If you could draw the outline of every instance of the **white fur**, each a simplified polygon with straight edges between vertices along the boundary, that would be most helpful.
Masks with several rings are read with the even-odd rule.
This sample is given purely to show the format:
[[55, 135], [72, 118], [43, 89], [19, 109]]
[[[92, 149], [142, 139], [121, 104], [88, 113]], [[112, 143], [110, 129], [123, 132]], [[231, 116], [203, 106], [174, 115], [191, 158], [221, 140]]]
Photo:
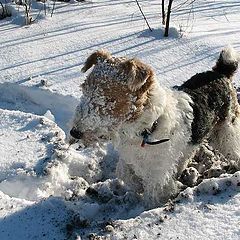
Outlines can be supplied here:
[[230, 64], [228, 63], [238, 62], [240, 61], [240, 57], [238, 53], [234, 50], [232, 46], [228, 46], [224, 48], [221, 53], [222, 57], [224, 62]]
[[236, 167], [240, 169], [240, 118], [238, 117], [234, 120], [233, 124], [232, 122], [227, 120], [222, 123], [221, 125], [216, 128], [211, 137], [211, 145], [212, 145], [222, 153], [227, 159], [232, 160], [236, 163]]
[[[73, 127], [84, 134], [85, 138], [91, 141], [98, 140], [103, 134], [105, 138], [111, 138], [112, 141], [120, 156], [116, 171], [117, 176], [130, 186], [137, 192], [143, 194], [145, 202], [148, 207], [152, 207], [160, 204], [178, 192], [178, 184], [177, 179], [182, 172], [186, 167], [190, 158], [197, 146], [191, 143], [193, 115], [192, 101], [189, 95], [183, 92], [161, 87], [155, 80], [149, 91], [147, 100], [142, 113], [133, 122], [128, 119], [119, 119], [113, 118], [107, 114], [99, 114], [99, 106], [103, 106], [103, 111], [114, 108], [114, 102], [109, 102], [97, 85], [90, 86], [90, 94], [84, 96], [76, 111]], [[239, 115], [236, 110], [236, 104], [237, 100], [232, 98], [228, 116], [222, 124], [217, 124], [210, 137], [213, 146], [218, 149], [226, 156], [234, 160], [240, 169], [240, 120]], [[106, 80], [105, 75], [112, 74], [110, 79], [115, 77], [121, 82], [125, 83], [125, 75], [119, 75], [112, 65], [105, 62], [96, 66], [91, 74], [91, 79], [97, 79], [102, 81]], [[151, 135], [152, 140], [160, 140], [169, 137], [169, 141], [158, 145], [141, 147], [142, 138], [141, 133], [146, 129], [150, 129], [156, 120], [158, 121], [157, 127]], [[221, 53], [225, 62], [230, 62], [235, 61], [237, 55], [230, 48], [226, 48]], [[134, 102], [136, 97], [131, 92], [129, 93], [132, 105], [130, 113], [134, 112]], [[92, 104], [93, 98], [98, 104], [98, 108]]]
[[[123, 123], [118, 132], [118, 137], [114, 139], [114, 145], [119, 150], [120, 158], [117, 168], [117, 176], [122, 179], [131, 186], [135, 184], [129, 175], [129, 171], [126, 171], [126, 167], [131, 167], [134, 172], [142, 181], [144, 193], [144, 199], [147, 206], [153, 206], [165, 201], [172, 195], [178, 193], [177, 184], [174, 175], [177, 171], [181, 172], [186, 165], [189, 155], [193, 150], [193, 146], [189, 146], [189, 142], [191, 137], [191, 125], [193, 118], [192, 109], [190, 105], [191, 101], [190, 97], [186, 94], [182, 92], [174, 92], [169, 89], [162, 88], [156, 83], [155, 87], [151, 93], [151, 104], [144, 112], [141, 117], [132, 123]], [[140, 145], [142, 140], [140, 133], [146, 128], [150, 128], [157, 118], [159, 122], [156, 130], [151, 137], [157, 139], [170, 138], [170, 141], [154, 146], [146, 145], [143, 149]]]
[[238, 104], [239, 100], [234, 88], [232, 84], [230, 82], [229, 88], [231, 89], [232, 93], [229, 97], [231, 98], [231, 102], [229, 112], [227, 117], [224, 122], [221, 123], [216, 126], [213, 131], [210, 137], [211, 145], [220, 151], [227, 159], [232, 160], [233, 160], [237, 168], [240, 169], [240, 105]]
[[[96, 136], [111, 134], [113, 144], [118, 151], [120, 156], [116, 171], [117, 176], [130, 186], [137, 192], [143, 191], [144, 201], [147, 207], [153, 207], [167, 200], [179, 191], [176, 179], [187, 166], [188, 162], [196, 147], [191, 144], [191, 126], [193, 119], [192, 101], [188, 94], [161, 87], [155, 82], [150, 93], [150, 99], [149, 103], [145, 108], [141, 116], [133, 122], [119, 122], [117, 128], [113, 127], [113, 123], [110, 118], [102, 119], [97, 115], [97, 110], [91, 108], [91, 103], [86, 104], [87, 99], [82, 100], [76, 112], [74, 123], [75, 127], [84, 132], [91, 127]], [[236, 161], [240, 168], [240, 120], [237, 116], [232, 124], [233, 117], [229, 112], [229, 116], [222, 124], [217, 126], [210, 137], [214, 147], [218, 149], [227, 157]], [[147, 145], [142, 149], [141, 144], [142, 140], [141, 133], [145, 128], [150, 128], [157, 119], [159, 121], [156, 129], [150, 137], [159, 140], [169, 137], [170, 141], [154, 146]]]

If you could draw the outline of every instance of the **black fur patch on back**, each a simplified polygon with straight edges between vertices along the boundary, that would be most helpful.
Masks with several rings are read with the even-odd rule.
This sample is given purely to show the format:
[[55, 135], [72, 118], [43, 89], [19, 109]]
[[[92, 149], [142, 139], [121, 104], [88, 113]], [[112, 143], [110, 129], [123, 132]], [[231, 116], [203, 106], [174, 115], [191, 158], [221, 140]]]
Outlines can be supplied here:
[[207, 137], [208, 133], [210, 132], [217, 122], [224, 120], [228, 114], [230, 106], [230, 89], [229, 85], [228, 80], [225, 76], [216, 72], [209, 71], [203, 73], [197, 74], [180, 86], [178, 90], [182, 90], [190, 95], [194, 103], [193, 108], [194, 119], [192, 125], [192, 143], [196, 144], [201, 143], [204, 138]]
[[235, 73], [238, 68], [238, 64], [237, 60], [236, 62], [227, 63], [223, 61], [222, 56], [223, 55], [220, 55], [219, 60], [217, 62], [215, 67], [213, 67], [213, 71], [215, 71], [219, 73], [224, 75], [229, 78], [230, 77]]
[[199, 73], [193, 76], [188, 80], [181, 85], [178, 89], [181, 90], [185, 89], [185, 88], [193, 90], [196, 89], [203, 87], [206, 85], [211, 84], [209, 83], [216, 81], [220, 81], [218, 80], [224, 78], [224, 75], [220, 74], [216, 72], [211, 71], [207, 71], [203, 73]]

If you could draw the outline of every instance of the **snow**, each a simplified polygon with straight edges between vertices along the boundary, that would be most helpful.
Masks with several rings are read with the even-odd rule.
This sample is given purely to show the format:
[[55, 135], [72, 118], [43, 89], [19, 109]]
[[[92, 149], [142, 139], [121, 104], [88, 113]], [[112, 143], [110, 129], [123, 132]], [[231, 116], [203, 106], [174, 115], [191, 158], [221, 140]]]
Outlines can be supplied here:
[[[239, 239], [239, 193], [240, 187], [239, 185], [240, 175], [238, 171], [237, 173], [231, 176], [226, 175], [219, 179], [204, 180], [200, 185], [194, 188], [189, 188], [182, 192], [176, 201], [168, 206], [142, 213], [141, 215], [134, 219], [116, 222], [116, 230], [112, 235], [112, 239], [124, 239], [124, 235], [129, 239], [134, 239], [134, 235], [136, 239]], [[216, 189], [218, 189], [218, 193], [215, 193]]]
[[[178, 9], [176, 1], [172, 17], [172, 25], [169, 38], [162, 38], [163, 31], [160, 27], [160, 1], [139, 1], [154, 32], [150, 32], [144, 22], [135, 1], [124, 0], [72, 2], [67, 3], [57, 2], [55, 12], [51, 18], [52, 1], [47, 3], [47, 17], [41, 12], [39, 19], [29, 26], [25, 26], [21, 5], [13, 11], [13, 16], [0, 21], [0, 138], [0, 240], [19, 239], [163, 239], [239, 239], [240, 199], [239, 187], [240, 179], [240, 171], [230, 175], [224, 174], [219, 177], [203, 181], [200, 185], [185, 189], [179, 197], [166, 205], [148, 211], [144, 210], [140, 199], [121, 181], [115, 178], [114, 172], [118, 155], [110, 145], [79, 150], [77, 145], [69, 146], [65, 140], [68, 134], [72, 117], [81, 96], [80, 85], [85, 77], [80, 70], [87, 56], [94, 51], [100, 49], [108, 49], [113, 55], [122, 56], [137, 57], [153, 67], [160, 83], [165, 86], [179, 85], [197, 72], [205, 71], [213, 66], [222, 48], [230, 44], [240, 53], [239, 37], [240, 5], [238, 0], [204, 0], [196, 1], [193, 8], [188, 4]], [[234, 78], [235, 86], [240, 86], [240, 75], [239, 70]], [[38, 2], [33, 9], [35, 19], [42, 4]]]

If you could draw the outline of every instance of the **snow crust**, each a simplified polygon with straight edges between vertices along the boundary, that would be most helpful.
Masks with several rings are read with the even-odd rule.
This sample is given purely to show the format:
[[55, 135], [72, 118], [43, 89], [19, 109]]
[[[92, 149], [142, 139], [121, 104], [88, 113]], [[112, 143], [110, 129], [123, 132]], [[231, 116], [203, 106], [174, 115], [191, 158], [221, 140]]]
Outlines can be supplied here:
[[[140, 197], [135, 195], [124, 183], [115, 178], [115, 168], [119, 156], [110, 144], [82, 150], [77, 144], [70, 146], [65, 141], [69, 130], [72, 117], [81, 96], [81, 90], [79, 86], [85, 78], [80, 72], [83, 62], [90, 53], [100, 48], [104, 48], [117, 55], [139, 58], [154, 68], [160, 84], [169, 87], [180, 84], [196, 73], [210, 69], [214, 64], [220, 52], [225, 45], [231, 44], [236, 51], [240, 51], [239, 37], [240, 6], [238, 0], [195, 1], [193, 9], [189, 4], [173, 11], [170, 38], [163, 38], [163, 31], [160, 27], [160, 13], [161, 7], [159, 1], [139, 1], [153, 29], [153, 33], [148, 30], [134, 1], [123, 0], [56, 3], [56, 10], [52, 18], [48, 15], [43, 16], [30, 26], [23, 26], [22, 9], [11, 9], [14, 16], [0, 21], [0, 150], [0, 240], [37, 239], [165, 239], [225, 239], [234, 240], [239, 239], [240, 199], [239, 187], [240, 173], [224, 174], [219, 177], [205, 180], [197, 186], [185, 189], [177, 198], [166, 205], [145, 212]], [[240, 76], [238, 71], [234, 78], [236, 87], [240, 86]], [[39, 11], [40, 3], [33, 7], [34, 17]]]

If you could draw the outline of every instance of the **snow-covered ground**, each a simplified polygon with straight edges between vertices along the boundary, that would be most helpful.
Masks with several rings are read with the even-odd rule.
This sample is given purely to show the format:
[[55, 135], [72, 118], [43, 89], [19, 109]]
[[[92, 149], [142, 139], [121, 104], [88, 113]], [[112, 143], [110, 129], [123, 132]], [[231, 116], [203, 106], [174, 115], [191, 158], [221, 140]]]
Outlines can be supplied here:
[[[120, 56], [138, 57], [153, 67], [160, 83], [166, 86], [178, 85], [196, 73], [212, 68], [222, 47], [230, 44], [240, 53], [240, 31], [239, 27], [240, 17], [240, 0], [204, 0], [196, 1], [193, 8], [189, 4], [177, 9], [177, 0], [172, 15], [172, 24], [175, 28], [171, 29], [169, 38], [163, 38], [160, 14], [161, 8], [160, 1], [154, 0], [150, 1], [144, 0], [139, 1], [153, 30], [149, 31], [134, 1], [124, 0], [103, 0], [81, 2], [57, 3], [53, 17], [43, 15], [30, 26], [24, 26], [20, 8], [15, 10], [12, 17], [0, 21], [0, 180], [0, 240], [21, 239], [143, 239], [240, 239], [240, 172], [230, 175], [224, 175], [220, 178], [206, 180], [196, 187], [186, 189], [176, 201], [145, 212], [140, 200], [120, 181], [114, 177], [114, 170], [118, 155], [109, 144], [104, 149], [100, 147], [81, 150], [74, 146], [69, 147], [65, 140], [74, 111], [81, 95], [80, 83], [85, 79], [80, 72], [83, 62], [90, 53], [100, 48], [106, 48], [114, 54]], [[236, 86], [240, 86], [240, 70], [234, 78]], [[34, 12], [37, 16], [40, 3], [35, 6]], [[52, 8], [53, 2], [48, 2], [48, 9]]]

